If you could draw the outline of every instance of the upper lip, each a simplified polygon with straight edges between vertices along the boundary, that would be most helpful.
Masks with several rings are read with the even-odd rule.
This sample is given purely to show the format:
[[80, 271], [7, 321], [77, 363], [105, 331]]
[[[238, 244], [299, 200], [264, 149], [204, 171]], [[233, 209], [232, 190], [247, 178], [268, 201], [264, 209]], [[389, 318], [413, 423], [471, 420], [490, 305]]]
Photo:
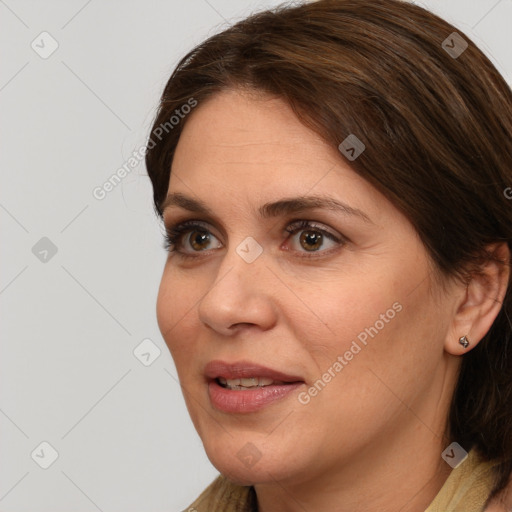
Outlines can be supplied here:
[[208, 363], [205, 368], [204, 372], [207, 378], [213, 380], [221, 377], [225, 379], [231, 379], [257, 377], [264, 377], [272, 379], [276, 381], [289, 382], [304, 382], [303, 378], [296, 376], [283, 373], [255, 363], [244, 361], [229, 363], [217, 360], [215, 360]]

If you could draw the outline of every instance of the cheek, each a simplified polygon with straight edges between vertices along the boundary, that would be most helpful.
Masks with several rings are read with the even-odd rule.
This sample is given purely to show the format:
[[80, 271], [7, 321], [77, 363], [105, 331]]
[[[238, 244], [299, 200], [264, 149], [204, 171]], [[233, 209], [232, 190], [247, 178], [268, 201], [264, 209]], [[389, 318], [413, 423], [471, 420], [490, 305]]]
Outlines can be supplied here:
[[[430, 295], [427, 280], [411, 293], [413, 280], [386, 279], [347, 282], [343, 293], [327, 295], [331, 299], [317, 302], [319, 310], [325, 312], [331, 332], [329, 345], [310, 344], [310, 353], [316, 362], [319, 393], [318, 406], [333, 409], [335, 415], [339, 415], [346, 419], [346, 415], [361, 414], [369, 421], [376, 415], [392, 412], [402, 402], [410, 404], [431, 380], [442, 354], [442, 314]], [[440, 318], [439, 325], [432, 325], [431, 318]], [[314, 340], [313, 331], [309, 331], [309, 339]], [[314, 354], [324, 348], [321, 356]]]
[[[359, 272], [357, 277], [347, 275], [341, 280], [324, 284], [307, 297], [318, 320], [312, 321], [296, 318], [300, 324], [301, 335], [297, 334], [314, 363], [314, 372], [310, 377], [332, 382], [327, 386], [333, 390], [341, 386], [343, 396], [345, 392], [360, 394], [364, 388], [382, 387], [375, 373], [400, 390], [401, 383], [415, 378], [412, 369], [422, 365], [422, 358], [426, 357], [424, 348], [435, 336], [434, 329], [425, 318], [431, 318], [434, 313], [426, 281], [411, 294], [414, 282], [404, 267], [401, 271], [388, 271], [383, 275]], [[432, 351], [432, 361], [438, 356]], [[339, 378], [332, 378], [333, 373]]]
[[327, 283], [322, 283], [322, 287], [316, 287], [315, 292], [310, 287], [307, 302], [311, 310], [309, 316], [312, 320], [307, 322], [303, 319], [296, 319], [308, 333], [304, 339], [319, 350], [321, 346], [329, 349], [331, 360], [333, 355], [341, 355], [350, 348], [352, 341], [357, 340], [362, 344], [377, 333], [385, 333], [402, 313], [403, 308], [399, 300], [402, 295], [398, 286], [390, 278], [377, 280], [372, 276], [360, 277], [360, 272], [358, 277], [349, 276]]
[[192, 351], [194, 346], [192, 332], [193, 328], [192, 321], [194, 310], [193, 305], [199, 300], [198, 287], [193, 285], [188, 286], [183, 283], [183, 278], [168, 267], [164, 271], [158, 292], [156, 312], [158, 325], [162, 335], [174, 359], [178, 357], [182, 358]]

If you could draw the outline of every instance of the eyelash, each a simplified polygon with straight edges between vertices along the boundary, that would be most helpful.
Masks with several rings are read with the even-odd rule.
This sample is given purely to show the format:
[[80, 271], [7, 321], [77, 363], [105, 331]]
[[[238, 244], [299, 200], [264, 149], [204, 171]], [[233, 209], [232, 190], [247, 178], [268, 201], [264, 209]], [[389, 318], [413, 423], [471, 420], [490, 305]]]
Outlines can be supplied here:
[[[168, 253], [174, 252], [182, 258], [195, 258], [200, 256], [187, 253], [179, 250], [180, 242], [184, 235], [195, 230], [210, 233], [210, 231], [201, 223], [197, 221], [187, 221], [166, 227], [163, 246]], [[299, 232], [305, 230], [317, 231], [330, 240], [335, 242], [341, 246], [345, 244], [347, 239], [343, 237], [339, 238], [327, 231], [318, 227], [307, 220], [299, 220], [293, 222], [286, 227], [285, 231], [290, 234], [289, 238]], [[311, 258], [317, 257], [316, 252], [330, 253], [331, 249], [327, 251], [316, 251], [306, 252], [300, 257]], [[194, 251], [198, 254], [205, 251]]]

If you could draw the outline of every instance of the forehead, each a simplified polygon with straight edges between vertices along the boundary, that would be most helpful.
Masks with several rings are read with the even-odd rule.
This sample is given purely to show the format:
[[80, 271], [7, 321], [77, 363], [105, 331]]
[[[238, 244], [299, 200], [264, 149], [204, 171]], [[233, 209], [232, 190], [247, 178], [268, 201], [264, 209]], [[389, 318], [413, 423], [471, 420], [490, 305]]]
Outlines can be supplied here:
[[251, 205], [253, 211], [265, 203], [278, 201], [284, 197], [298, 197], [308, 195], [328, 195], [356, 208], [373, 210], [381, 196], [372, 186], [352, 170], [336, 148], [331, 146], [318, 135], [300, 122], [291, 108], [281, 99], [234, 90], [218, 93], [196, 108], [187, 119], [174, 156], [168, 192], [178, 192], [199, 198], [216, 206], [230, 204]]
[[270, 161], [284, 164], [293, 160], [296, 165], [301, 163], [314, 146], [318, 146], [317, 154], [326, 159], [332, 149], [315, 133], [301, 123], [292, 110], [284, 100], [264, 95], [237, 90], [227, 90], [216, 94], [197, 107], [187, 119], [176, 151], [175, 160], [179, 161], [182, 152], [194, 150], [195, 155], [186, 155], [198, 160], [206, 157], [222, 159], [223, 163], [229, 165], [237, 165], [239, 157], [244, 165], [263, 163]]
[[238, 90], [227, 90], [219, 93], [198, 106], [188, 117], [176, 149], [172, 166], [171, 181], [174, 172], [191, 179], [201, 175], [202, 180], [216, 179], [222, 175], [231, 180], [260, 177], [269, 179], [275, 186], [282, 176], [287, 184], [291, 175], [305, 184], [318, 179], [319, 173], [326, 172], [341, 160], [336, 148], [332, 148], [317, 134], [302, 124], [291, 109], [283, 100]]

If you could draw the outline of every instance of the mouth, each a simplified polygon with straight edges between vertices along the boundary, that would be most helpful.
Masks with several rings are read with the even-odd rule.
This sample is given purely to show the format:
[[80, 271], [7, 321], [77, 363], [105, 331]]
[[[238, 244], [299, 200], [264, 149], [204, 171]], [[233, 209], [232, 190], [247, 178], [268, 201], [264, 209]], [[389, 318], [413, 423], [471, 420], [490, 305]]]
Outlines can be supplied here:
[[209, 397], [213, 407], [223, 412], [234, 413], [242, 413], [255, 412], [272, 403], [282, 399], [289, 395], [292, 391], [305, 384], [302, 377], [291, 375], [256, 364], [245, 362], [227, 363], [220, 361], [212, 361], [205, 368], [205, 374], [208, 384]]
[[255, 377], [231, 379], [227, 379], [222, 377], [215, 378], [215, 380], [218, 384], [224, 388], [232, 390], [240, 391], [257, 388], [265, 387], [273, 385], [283, 385], [290, 384], [288, 381], [288, 383], [264, 377]]

